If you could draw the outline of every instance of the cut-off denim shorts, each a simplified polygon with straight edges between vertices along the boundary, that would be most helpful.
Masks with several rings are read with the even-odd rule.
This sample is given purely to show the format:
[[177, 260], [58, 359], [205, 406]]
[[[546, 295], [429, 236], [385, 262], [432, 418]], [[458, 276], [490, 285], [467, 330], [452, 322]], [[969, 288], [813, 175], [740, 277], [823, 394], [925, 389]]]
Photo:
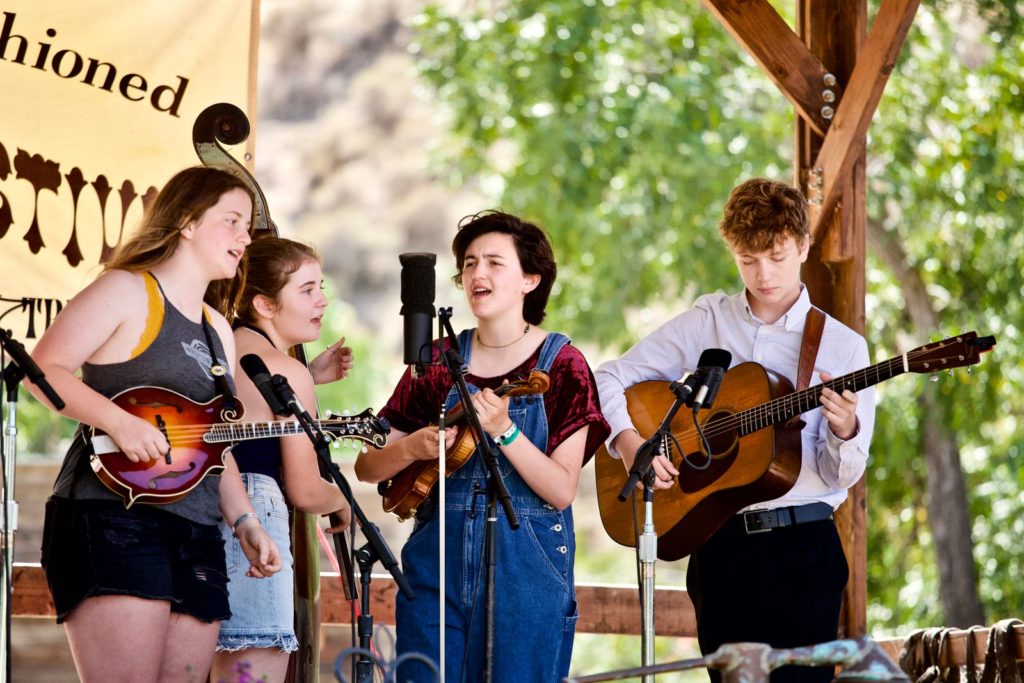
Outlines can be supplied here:
[[196, 523], [155, 506], [138, 504], [127, 511], [119, 501], [63, 498], [52, 495], [46, 505], [41, 561], [57, 612], [57, 622], [61, 623], [81, 602], [90, 597], [115, 595], [169, 601], [172, 612], [189, 615], [207, 623], [225, 619], [228, 615], [227, 581], [224, 562], [224, 544], [217, 526]]
[[283, 569], [268, 578], [253, 578], [246, 576], [249, 563], [231, 529], [225, 522], [219, 526], [225, 542], [231, 617], [221, 623], [217, 651], [234, 651], [251, 648], [277, 648], [286, 653], [295, 651], [299, 648], [294, 628], [293, 566], [290, 548], [289, 515], [284, 496], [273, 477], [255, 473], [242, 473], [242, 479], [260, 522], [279, 548]]

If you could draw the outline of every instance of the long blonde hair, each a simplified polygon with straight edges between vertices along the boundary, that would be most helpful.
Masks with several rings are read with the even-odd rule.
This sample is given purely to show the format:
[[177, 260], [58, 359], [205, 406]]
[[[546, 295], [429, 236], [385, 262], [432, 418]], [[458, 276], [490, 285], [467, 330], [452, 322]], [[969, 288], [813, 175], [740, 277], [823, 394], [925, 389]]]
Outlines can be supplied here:
[[[185, 169], [174, 175], [160, 191], [145, 213], [139, 228], [133, 236], [119, 245], [103, 265], [105, 271], [118, 269], [137, 273], [146, 271], [170, 258], [180, 243], [182, 229], [191, 222], [200, 219], [205, 212], [217, 203], [224, 194], [234, 189], [243, 189], [252, 201], [252, 192], [243, 180], [222, 168], [207, 166], [197, 166]], [[211, 283], [206, 296], [207, 303], [224, 313], [234, 308], [244, 280], [244, 273], [240, 271], [234, 279]]]

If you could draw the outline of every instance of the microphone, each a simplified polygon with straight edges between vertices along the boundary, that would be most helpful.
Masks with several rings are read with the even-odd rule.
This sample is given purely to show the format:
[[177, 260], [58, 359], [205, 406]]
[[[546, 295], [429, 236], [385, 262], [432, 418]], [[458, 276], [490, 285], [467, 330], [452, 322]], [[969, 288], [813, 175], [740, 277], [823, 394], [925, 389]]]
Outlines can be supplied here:
[[692, 406], [695, 415], [701, 408], [709, 408], [713, 403], [725, 374], [731, 362], [731, 353], [725, 350], [712, 348], [704, 350], [699, 358], [697, 372], [693, 374], [698, 376], [701, 383], [694, 398]]
[[257, 354], [246, 354], [240, 358], [239, 363], [243, 370], [256, 387], [275, 415], [287, 415], [290, 411], [284, 404], [276, 390], [274, 384], [275, 377], [284, 377], [277, 376], [272, 377], [264, 361]]
[[434, 305], [435, 291], [435, 273], [436, 253], [405, 253], [398, 256], [402, 266], [401, 275], [401, 297], [402, 307], [400, 312], [404, 320], [404, 345], [403, 362], [409, 366], [414, 378], [422, 375], [424, 367], [432, 364], [433, 359], [432, 328], [436, 310]]
[[21, 343], [13, 338], [8, 331], [0, 328], [0, 347], [6, 350], [11, 357], [12, 363], [15, 369], [6, 369], [3, 374], [4, 379], [15, 376], [16, 369], [20, 369], [22, 376], [26, 377], [40, 389], [57, 411], [65, 409], [65, 403], [46, 379], [44, 373], [34, 361]]

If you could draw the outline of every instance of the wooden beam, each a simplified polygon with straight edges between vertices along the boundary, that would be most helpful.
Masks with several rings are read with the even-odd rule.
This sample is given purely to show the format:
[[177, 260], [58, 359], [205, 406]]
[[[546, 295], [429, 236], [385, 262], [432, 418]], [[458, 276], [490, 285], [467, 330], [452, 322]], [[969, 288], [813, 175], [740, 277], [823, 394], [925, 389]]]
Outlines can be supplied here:
[[811, 201], [812, 239], [816, 240], [826, 227], [843, 191], [845, 180], [865, 147], [867, 131], [897, 57], [912, 23], [920, 0], [883, 0], [873, 25], [861, 50], [844, 95], [841, 99], [831, 126], [826, 135], [811, 172], [820, 176], [820, 187], [807, 198]]
[[819, 135], [824, 136], [829, 127], [829, 121], [823, 114], [823, 106], [835, 106], [822, 100], [827, 70], [807, 48], [771, 5], [765, 0], [704, 0], [705, 5], [763, 69], [784, 95], [794, 106], [798, 114]]
[[[639, 635], [641, 626], [639, 593], [637, 587], [618, 585], [596, 584], [576, 584], [580, 615], [577, 631], [583, 633]], [[13, 617], [55, 617], [55, 610], [42, 570], [38, 564], [16, 563], [13, 570], [14, 590], [11, 606]], [[680, 588], [658, 588], [655, 593], [655, 633], [659, 636], [696, 637], [696, 625], [693, 607], [685, 590]], [[345, 601], [339, 574], [324, 571], [321, 575], [321, 618], [323, 624], [349, 624], [351, 620], [349, 604]], [[394, 624], [394, 605], [397, 588], [389, 574], [373, 575], [371, 586], [371, 612], [377, 624]]]

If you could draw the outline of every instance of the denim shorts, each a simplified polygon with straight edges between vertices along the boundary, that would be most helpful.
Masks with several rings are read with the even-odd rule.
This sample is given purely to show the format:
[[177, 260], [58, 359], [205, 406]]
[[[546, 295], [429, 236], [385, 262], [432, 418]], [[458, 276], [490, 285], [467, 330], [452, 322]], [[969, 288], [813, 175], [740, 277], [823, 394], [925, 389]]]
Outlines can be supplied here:
[[218, 526], [198, 524], [155, 506], [138, 504], [127, 511], [119, 501], [72, 499], [51, 496], [46, 505], [41, 561], [60, 623], [85, 599], [96, 596], [117, 595], [169, 601], [172, 613], [188, 614], [208, 624], [229, 617], [224, 545]]
[[226, 544], [228, 588], [232, 617], [221, 623], [217, 651], [235, 651], [248, 648], [277, 648], [286, 653], [297, 651], [298, 645], [294, 628], [294, 609], [292, 556], [290, 551], [289, 514], [283, 494], [273, 477], [254, 473], [242, 473], [242, 479], [261, 524], [278, 546], [282, 561], [282, 569], [271, 577], [258, 579], [245, 576], [249, 563], [227, 524], [221, 523], [221, 533]]

